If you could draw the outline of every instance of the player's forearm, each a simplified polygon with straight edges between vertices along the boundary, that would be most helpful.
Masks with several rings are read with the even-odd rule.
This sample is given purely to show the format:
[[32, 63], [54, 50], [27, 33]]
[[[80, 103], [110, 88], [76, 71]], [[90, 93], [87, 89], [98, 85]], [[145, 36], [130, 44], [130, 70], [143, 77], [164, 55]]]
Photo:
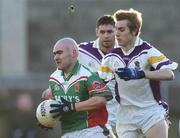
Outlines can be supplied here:
[[174, 75], [173, 71], [172, 71], [168, 69], [159, 69], [161, 70], [151, 71], [144, 71], [145, 73], [145, 75], [147, 79], [158, 80], [173, 80], [174, 79]]
[[104, 97], [103, 97], [96, 96], [92, 97], [89, 99], [85, 101], [77, 103], [75, 103], [75, 107], [76, 111], [85, 111], [95, 109], [101, 106], [106, 104], [106, 98]]

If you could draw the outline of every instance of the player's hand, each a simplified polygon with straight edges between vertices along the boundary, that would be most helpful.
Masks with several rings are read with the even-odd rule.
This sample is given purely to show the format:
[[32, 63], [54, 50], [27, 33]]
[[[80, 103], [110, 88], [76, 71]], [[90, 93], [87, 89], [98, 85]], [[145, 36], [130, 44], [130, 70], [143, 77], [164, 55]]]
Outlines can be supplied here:
[[118, 70], [114, 72], [116, 73], [117, 73], [117, 74], [120, 78], [125, 80], [126, 81], [133, 79], [138, 79], [145, 78], [145, 74], [144, 71], [140, 70], [142, 71], [140, 71], [134, 68], [118, 68]]
[[71, 112], [75, 111], [75, 103], [73, 102], [66, 101], [65, 99], [61, 97], [61, 104], [59, 101], [59, 104], [50, 104], [50, 107], [54, 107], [52, 108], [54, 109], [50, 110], [50, 113], [56, 114], [52, 116], [54, 117], [52, 118], [54, 118], [58, 117], [64, 114], [65, 113]]
[[39, 123], [37, 124], [38, 126], [39, 127], [44, 130], [49, 131], [47, 130], [52, 130], [53, 128], [52, 127], [48, 127], [43, 125]]
[[53, 98], [53, 96], [52, 92], [50, 88], [48, 88], [42, 92], [41, 98], [45, 100]]

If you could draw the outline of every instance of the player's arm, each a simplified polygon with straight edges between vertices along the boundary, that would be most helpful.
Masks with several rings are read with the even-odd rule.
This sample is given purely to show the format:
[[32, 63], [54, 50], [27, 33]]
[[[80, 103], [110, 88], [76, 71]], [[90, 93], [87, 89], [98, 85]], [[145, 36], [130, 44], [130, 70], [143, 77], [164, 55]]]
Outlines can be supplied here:
[[140, 79], [144, 78], [154, 80], [173, 80], [175, 78], [174, 75], [173, 71], [169, 69], [161, 69], [153, 71], [144, 70], [146, 71], [135, 69], [137, 68], [129, 68], [125, 67], [127, 68], [119, 68], [116, 72], [117, 74], [120, 78], [126, 80], [124, 81], [133, 80]]
[[79, 102], [75, 103], [76, 102], [70, 102], [66, 100], [61, 97], [61, 102], [63, 103], [49, 105], [54, 108], [54, 109], [49, 112], [52, 113], [56, 113], [58, 114], [54, 116], [54, 118], [65, 113], [81, 111], [86, 111], [99, 108], [101, 106], [105, 105], [107, 100], [111, 100], [113, 98], [112, 94], [110, 90], [99, 77], [97, 74], [93, 73], [88, 79], [86, 83], [85, 83], [87, 90], [88, 93], [90, 98], [84, 101]]
[[118, 68], [118, 70], [116, 72], [120, 78], [126, 80], [124, 81], [135, 79], [140, 79], [145, 78], [153, 80], [173, 80], [175, 78], [172, 70], [174, 70], [176, 69], [178, 65], [177, 63], [170, 60], [164, 56], [161, 52], [154, 48], [152, 48], [148, 51], [147, 58], [143, 60], [147, 60], [147, 64], [155, 69], [154, 71], [146, 70], [139, 70], [135, 68], [127, 68], [129, 67], [122, 68]]
[[173, 71], [169, 69], [158, 69], [160, 70], [150, 71], [144, 71], [145, 75], [145, 78], [155, 80], [173, 80], [175, 77]]
[[101, 64], [98, 68], [98, 73], [100, 78], [107, 82], [113, 79], [114, 79], [114, 74], [113, 69], [114, 71], [113, 67], [114, 69], [114, 62], [116, 61], [115, 58], [117, 57], [113, 58], [113, 56], [110, 56], [110, 58], [107, 54], [107, 57], [105, 56], [102, 61]]
[[87, 90], [90, 96], [90, 98], [88, 100], [77, 103], [75, 103], [75, 107], [76, 111], [85, 111], [95, 109], [106, 104], [106, 101], [112, 99], [112, 94], [110, 90], [104, 82], [100, 79], [98, 75], [94, 73], [94, 74], [91, 75], [88, 79], [86, 84]]
[[155, 80], [173, 80], [175, 77], [173, 71], [174, 70], [176, 69], [178, 65], [177, 63], [172, 61], [169, 59], [162, 53], [154, 47], [152, 47], [148, 52], [147, 56], [147, 60], [148, 64], [154, 68], [156, 70], [152, 71], [146, 70], [144, 71], [145, 75], [145, 78]]
[[86, 111], [99, 108], [101, 106], [102, 106], [106, 104], [106, 99], [105, 97], [95, 96], [93, 97], [92, 97], [87, 100], [80, 102], [76, 103], [74, 102], [70, 102], [61, 97], [61, 99], [62, 103], [56, 104], [51, 104], [50, 106], [54, 108], [49, 112], [54, 114], [53, 117], [54, 118], [58, 117], [59, 115], [63, 115], [65, 113], [75, 112], [82, 111]]
[[75, 103], [75, 110], [78, 111], [85, 111], [95, 109], [100, 107], [101, 106], [106, 104], [106, 98], [105, 97], [95, 96], [93, 97], [92, 97], [85, 101], [77, 103]]
[[53, 94], [50, 87], [47, 88], [47, 89], [42, 92], [41, 98], [45, 100], [53, 98]]

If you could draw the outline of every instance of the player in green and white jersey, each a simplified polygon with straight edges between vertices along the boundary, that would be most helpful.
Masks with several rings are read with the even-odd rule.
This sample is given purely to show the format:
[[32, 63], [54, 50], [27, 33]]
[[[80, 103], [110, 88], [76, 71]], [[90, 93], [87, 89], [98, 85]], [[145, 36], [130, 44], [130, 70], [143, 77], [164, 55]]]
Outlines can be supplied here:
[[77, 59], [78, 55], [78, 50], [76, 42], [70, 38], [63, 38], [56, 43], [53, 50], [55, 63], [56, 63], [57, 69], [50, 77], [49, 82], [50, 87], [53, 94], [54, 98], [61, 102], [58, 104], [52, 104], [53, 110], [50, 111], [55, 117], [62, 116], [61, 120], [62, 126], [62, 134], [63, 134], [62, 138], [72, 137], [74, 138], [78, 137], [79, 138], [92, 138], [90, 137], [97, 138], [106, 138], [103, 132], [104, 125], [107, 123], [108, 115], [106, 108], [106, 101], [112, 99], [112, 94], [110, 90], [107, 86], [99, 77], [97, 74], [93, 73], [88, 69], [79, 63]]
[[[110, 15], [104, 15], [100, 17], [99, 17], [96, 23], [96, 34], [98, 38], [95, 40], [90, 42], [86, 42], [80, 43], [78, 48], [79, 50], [79, 55], [78, 57], [79, 63], [83, 65], [89, 69], [93, 72], [97, 72], [102, 59], [111, 49], [118, 47], [118, 44], [116, 40], [115, 42], [115, 23], [113, 17]], [[110, 136], [111, 138], [113, 134], [111, 134], [113, 130], [113, 133], [116, 133], [116, 117], [117, 107], [119, 107], [119, 103], [116, 101], [115, 96], [115, 91], [114, 87], [115, 83], [115, 80], [113, 80], [108, 83], [107, 84], [109, 88], [110, 88], [114, 98], [111, 100], [107, 102], [106, 107], [107, 105], [108, 117], [108, 121], [106, 125], [110, 132]], [[50, 88], [47, 88], [42, 94], [42, 98], [44, 99], [48, 99], [52, 97], [52, 93]]]

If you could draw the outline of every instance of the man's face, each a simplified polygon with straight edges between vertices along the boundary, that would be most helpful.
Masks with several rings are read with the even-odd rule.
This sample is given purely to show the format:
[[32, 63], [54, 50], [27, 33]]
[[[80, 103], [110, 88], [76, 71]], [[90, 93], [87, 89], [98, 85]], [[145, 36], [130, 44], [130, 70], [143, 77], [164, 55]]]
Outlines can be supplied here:
[[96, 34], [98, 38], [99, 36], [100, 46], [108, 48], [112, 48], [114, 46], [115, 40], [115, 30], [114, 26], [113, 26], [109, 24], [107, 25], [100, 25], [96, 30]]
[[117, 21], [115, 24], [116, 30], [116, 37], [119, 45], [123, 47], [128, 47], [126, 46], [131, 45], [132, 42], [134, 37], [135, 37], [135, 32], [131, 32], [128, 26], [128, 21], [126, 20], [119, 20], [121, 21]]
[[68, 69], [71, 65], [72, 63], [72, 59], [71, 50], [66, 47], [65, 45], [59, 44], [60, 45], [56, 45], [53, 50], [54, 58], [56, 65], [58, 69], [64, 71]]

